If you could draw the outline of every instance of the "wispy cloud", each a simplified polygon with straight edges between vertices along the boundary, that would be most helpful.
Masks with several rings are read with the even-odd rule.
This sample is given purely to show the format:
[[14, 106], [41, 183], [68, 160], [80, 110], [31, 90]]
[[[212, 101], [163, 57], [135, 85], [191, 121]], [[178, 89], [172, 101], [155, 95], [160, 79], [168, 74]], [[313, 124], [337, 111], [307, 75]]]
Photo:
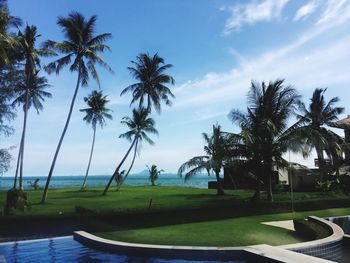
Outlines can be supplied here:
[[[286, 78], [288, 83], [292, 83], [300, 89], [307, 87], [312, 88], [318, 86], [330, 86], [350, 81], [350, 74], [344, 74], [345, 69], [350, 70], [348, 46], [350, 45], [350, 34], [339, 33], [333, 40], [326, 42], [317, 40], [323, 38], [325, 34], [330, 32], [334, 33], [333, 29], [350, 21], [350, 2], [342, 2], [337, 5], [333, 6], [329, 3], [319, 18], [317, 23], [303, 33], [293, 42], [289, 44], [262, 54], [258, 57], [244, 59], [244, 63], [240, 62], [238, 67], [229, 70], [225, 72], [211, 72], [205, 75], [200, 79], [189, 81], [180, 86], [177, 95], [178, 99], [175, 107], [191, 107], [211, 104], [212, 105], [240, 99], [246, 93], [251, 79], [262, 80], [268, 80], [282, 77]], [[305, 47], [310, 44], [314, 47], [311, 51]], [[329, 21], [324, 24], [325, 20]]]
[[310, 15], [315, 12], [320, 3], [320, 1], [316, 0], [314, 0], [300, 7], [297, 11], [295, 15], [293, 20], [296, 21], [298, 21], [302, 19], [305, 19]]
[[221, 9], [230, 11], [231, 15], [227, 20], [225, 26], [224, 34], [229, 34], [233, 31], [240, 29], [243, 25], [253, 25], [258, 22], [266, 21], [270, 21], [273, 19], [279, 18], [285, 5], [287, 4], [289, 0], [266, 0], [258, 2], [252, 1], [247, 4], [239, 4], [227, 7]]

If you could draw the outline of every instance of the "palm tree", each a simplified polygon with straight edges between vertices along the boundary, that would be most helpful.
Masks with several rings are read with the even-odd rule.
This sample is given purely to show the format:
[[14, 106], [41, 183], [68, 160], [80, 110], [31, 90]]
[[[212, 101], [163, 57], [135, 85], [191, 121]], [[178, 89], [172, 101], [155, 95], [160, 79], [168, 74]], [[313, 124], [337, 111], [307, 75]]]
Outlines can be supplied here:
[[206, 143], [204, 147], [204, 151], [207, 155], [193, 157], [188, 161], [181, 165], [177, 173], [182, 177], [186, 170], [185, 181], [189, 180], [195, 175], [199, 174], [205, 171], [210, 175], [210, 171], [214, 171], [216, 177], [217, 183], [217, 195], [224, 195], [223, 187], [221, 182], [220, 173], [225, 165], [227, 155], [226, 148], [226, 142], [224, 134], [221, 130], [221, 125], [213, 125], [213, 131], [212, 136], [204, 133], [202, 135]]
[[151, 182], [152, 186], [155, 186], [155, 182], [157, 181], [158, 177], [162, 171], [163, 173], [164, 171], [163, 169], [159, 170], [158, 169], [156, 165], [152, 165], [150, 168], [147, 164], [146, 166], [149, 172], [149, 178]]
[[29, 86], [27, 82], [21, 83], [14, 89], [16, 96], [11, 106], [23, 105], [24, 116], [24, 120], [21, 141], [20, 147], [18, 155], [15, 175], [14, 184], [13, 188], [16, 189], [17, 185], [18, 170], [20, 171], [19, 188], [22, 189], [23, 187], [23, 168], [24, 146], [24, 142], [26, 129], [28, 110], [33, 106], [37, 113], [37, 114], [44, 109], [42, 103], [47, 98], [51, 98], [52, 94], [44, 90], [50, 87], [45, 77], [40, 77], [37, 72], [36, 75], [30, 79]]
[[323, 95], [327, 89], [315, 89], [308, 108], [306, 107], [304, 103], [300, 103], [300, 109], [301, 113], [297, 116], [299, 120], [303, 125], [300, 129], [306, 139], [306, 143], [314, 147], [316, 150], [321, 178], [321, 180], [324, 179], [327, 173], [324, 158], [324, 150], [330, 155], [330, 153], [334, 147], [340, 148], [339, 142], [342, 138], [326, 127], [336, 126], [335, 122], [338, 120], [338, 115], [344, 112], [344, 108], [334, 106], [340, 100], [336, 96], [327, 102]]
[[[239, 110], [232, 110], [229, 115], [230, 120], [239, 124], [242, 130], [241, 133], [242, 138], [241, 142], [247, 146], [248, 150], [252, 151], [252, 168], [258, 180], [262, 180], [267, 187], [268, 200], [273, 202], [272, 185], [272, 175], [275, 167], [282, 167], [287, 165], [286, 161], [281, 156], [289, 149], [296, 151], [302, 151], [306, 153], [306, 150], [302, 147], [303, 143], [299, 136], [298, 129], [301, 123], [297, 123], [288, 128], [288, 121], [290, 116], [294, 113], [300, 97], [295, 90], [291, 87], [283, 85], [284, 80], [277, 80], [266, 85], [264, 82], [260, 85], [253, 81], [248, 96], [248, 104], [247, 113], [240, 112]], [[258, 181], [257, 192], [260, 191]], [[247, 153], [247, 147], [243, 150]]]
[[89, 82], [89, 74], [97, 83], [100, 87], [100, 80], [95, 65], [96, 63], [111, 72], [112, 72], [111, 68], [108, 65], [98, 54], [110, 49], [104, 42], [111, 38], [111, 34], [106, 33], [95, 36], [94, 34], [97, 16], [92, 16], [90, 19], [86, 20], [83, 15], [77, 12], [72, 12], [66, 17], [59, 17], [57, 23], [62, 29], [66, 40], [61, 43], [49, 40], [45, 43], [44, 47], [53, 49], [55, 51], [64, 54], [64, 56], [49, 64], [46, 69], [49, 73], [56, 72], [57, 75], [64, 66], [69, 65], [73, 59], [73, 61], [69, 68], [71, 72], [77, 72], [78, 76], [67, 119], [57, 146], [47, 179], [42, 198], [42, 202], [45, 202], [47, 198], [48, 189], [60, 148], [67, 130], [80, 84], [81, 86], [87, 86]]
[[8, 8], [7, 1], [5, 0], [0, 0], [0, 64], [1, 66], [9, 64], [11, 59], [12, 53], [15, 51], [14, 48], [18, 47], [18, 43], [16, 39], [13, 35], [11, 35], [9, 31], [11, 27], [16, 27], [17, 29], [20, 25], [21, 27], [22, 21], [18, 17], [12, 16], [11, 15]]
[[148, 134], [158, 134], [158, 132], [155, 128], [155, 122], [152, 118], [148, 116], [149, 114], [148, 110], [142, 107], [138, 109], [133, 109], [132, 114], [133, 114], [132, 118], [128, 117], [123, 117], [121, 123], [125, 125], [129, 128], [129, 131], [120, 135], [119, 138], [125, 138], [131, 142], [132, 142], [126, 154], [121, 161], [117, 167], [115, 171], [111, 177], [103, 193], [105, 196], [113, 180], [119, 173], [121, 167], [127, 158], [133, 148], [134, 148], [134, 153], [132, 159], [131, 164], [123, 179], [117, 189], [118, 190], [126, 179], [133, 166], [136, 156], [138, 150], [143, 139], [151, 145], [155, 143], [149, 138]]
[[49, 97], [52, 95], [42, 90], [48, 87], [46, 78], [37, 77], [37, 68], [41, 67], [40, 57], [54, 55], [53, 51], [43, 48], [36, 48], [37, 39], [41, 36], [37, 32], [37, 27], [27, 25], [23, 33], [20, 31], [18, 35], [18, 39], [20, 46], [19, 54], [23, 59], [25, 64], [24, 69], [25, 76], [24, 85], [20, 85], [19, 90], [19, 96], [14, 103], [22, 103], [24, 107], [24, 118], [21, 138], [14, 183], [14, 188], [16, 188], [16, 181], [18, 173], [18, 166], [20, 171], [19, 188], [23, 189], [22, 181], [23, 175], [23, 170], [24, 150], [26, 130], [28, 110], [31, 104], [33, 104], [37, 111], [42, 110], [42, 103], [37, 99], [43, 99], [43, 96]]
[[84, 98], [84, 100], [88, 106], [88, 108], [82, 109], [79, 111], [87, 113], [83, 119], [86, 123], [91, 124], [93, 129], [93, 138], [92, 143], [89, 160], [82, 188], [83, 189], [85, 188], [87, 179], [92, 158], [95, 143], [96, 127], [98, 123], [102, 129], [106, 124], [105, 118], [111, 120], [113, 115], [109, 115], [110, 109], [106, 108], [106, 104], [108, 103], [107, 96], [103, 96], [102, 91], [98, 91], [94, 90], [89, 96]]
[[152, 57], [145, 53], [138, 55], [136, 61], [130, 61], [135, 67], [128, 67], [128, 69], [132, 75], [138, 82], [127, 87], [121, 92], [121, 96], [128, 92], [132, 92], [133, 97], [131, 103], [132, 104], [139, 101], [139, 107], [143, 107], [146, 99], [146, 109], [151, 112], [152, 105], [159, 114], [161, 111], [161, 101], [165, 102], [166, 105], [171, 106], [172, 104], [170, 99], [175, 97], [171, 91], [167, 86], [169, 84], [173, 85], [175, 81], [170, 75], [165, 74], [166, 70], [173, 66], [170, 64], [165, 64], [164, 59], [159, 57], [157, 53]]

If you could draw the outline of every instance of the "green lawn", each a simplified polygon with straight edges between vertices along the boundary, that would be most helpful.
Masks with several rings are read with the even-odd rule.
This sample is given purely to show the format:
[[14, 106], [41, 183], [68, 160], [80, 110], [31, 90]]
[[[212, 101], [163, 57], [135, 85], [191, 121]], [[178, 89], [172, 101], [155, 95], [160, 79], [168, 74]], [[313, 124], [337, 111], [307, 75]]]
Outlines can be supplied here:
[[[227, 191], [227, 196], [216, 196], [216, 190], [175, 187], [157, 187], [145, 186], [133, 187], [123, 187], [120, 192], [112, 191], [105, 197], [101, 196], [102, 188], [95, 188], [82, 192], [77, 189], [68, 189], [50, 190], [47, 204], [39, 204], [42, 191], [28, 191], [29, 198], [32, 203], [31, 211], [17, 212], [11, 216], [0, 216], [0, 239], [6, 240], [70, 234], [75, 230], [86, 230], [108, 238], [132, 242], [138, 242], [160, 244], [195, 245], [232, 246], [249, 245], [263, 243], [274, 245], [304, 241], [299, 237], [286, 230], [261, 224], [261, 222], [305, 217], [310, 214], [324, 216], [350, 214], [350, 200], [349, 195], [339, 194], [311, 193], [295, 193], [295, 206], [297, 211], [316, 210], [327, 208], [333, 209], [317, 211], [290, 213], [291, 206], [289, 193], [283, 193], [275, 194], [275, 203], [271, 204], [265, 201], [254, 203], [249, 200], [254, 192], [246, 190]], [[6, 194], [3, 190], [0, 194], [0, 207], [4, 204]], [[152, 199], [152, 205], [149, 210], [150, 199]], [[335, 207], [349, 207], [335, 209]]]

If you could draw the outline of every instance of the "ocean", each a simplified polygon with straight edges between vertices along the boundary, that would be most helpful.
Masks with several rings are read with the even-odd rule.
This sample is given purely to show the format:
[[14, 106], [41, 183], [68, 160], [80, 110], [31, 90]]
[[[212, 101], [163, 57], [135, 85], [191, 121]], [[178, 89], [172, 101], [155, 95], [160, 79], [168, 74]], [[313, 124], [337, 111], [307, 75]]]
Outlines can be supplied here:
[[[156, 184], [160, 186], [179, 186], [183, 187], [208, 188], [208, 181], [216, 180], [214, 177], [210, 177], [206, 175], [201, 175], [194, 177], [186, 182], [176, 174], [167, 174], [165, 173], [160, 175], [158, 179]], [[83, 184], [84, 176], [73, 175], [75, 176], [53, 176], [50, 183], [50, 188], [79, 188]], [[134, 175], [130, 174], [123, 185], [140, 186], [147, 185], [151, 185], [148, 175]], [[87, 187], [104, 187], [107, 183], [111, 175], [92, 175], [88, 176], [87, 183]], [[44, 188], [46, 181], [46, 176], [29, 176], [23, 178], [23, 183], [24, 189], [31, 189], [29, 182], [33, 181], [38, 178], [39, 178], [38, 184], [40, 188]], [[6, 190], [10, 189], [13, 185], [14, 177], [0, 177], [0, 190]], [[115, 182], [112, 183], [115, 185]]]

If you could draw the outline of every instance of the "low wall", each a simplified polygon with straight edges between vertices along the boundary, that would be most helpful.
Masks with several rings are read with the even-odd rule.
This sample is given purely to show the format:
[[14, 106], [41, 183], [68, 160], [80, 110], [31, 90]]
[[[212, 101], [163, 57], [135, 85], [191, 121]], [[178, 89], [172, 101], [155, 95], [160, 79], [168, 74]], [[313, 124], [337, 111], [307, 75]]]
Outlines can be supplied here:
[[335, 261], [340, 259], [342, 255], [342, 249], [344, 232], [339, 226], [324, 219], [313, 216], [309, 216], [308, 220], [319, 224], [323, 226], [328, 228], [332, 233], [331, 235], [325, 238], [307, 242], [303, 242], [294, 244], [279, 246], [281, 248], [321, 258], [331, 260], [335, 260]]
[[83, 231], [74, 232], [74, 239], [87, 246], [100, 250], [128, 255], [137, 255], [145, 257], [152, 257], [169, 259], [204, 260], [226, 261], [237, 260], [243, 260], [248, 262], [271, 263], [294, 263], [298, 262], [319, 263], [331, 263], [332, 261], [317, 258], [276, 247], [265, 245], [261, 245], [246, 247], [209, 247], [187, 246], [176, 246], [156, 245], [131, 243], [109, 240], [93, 235]]

